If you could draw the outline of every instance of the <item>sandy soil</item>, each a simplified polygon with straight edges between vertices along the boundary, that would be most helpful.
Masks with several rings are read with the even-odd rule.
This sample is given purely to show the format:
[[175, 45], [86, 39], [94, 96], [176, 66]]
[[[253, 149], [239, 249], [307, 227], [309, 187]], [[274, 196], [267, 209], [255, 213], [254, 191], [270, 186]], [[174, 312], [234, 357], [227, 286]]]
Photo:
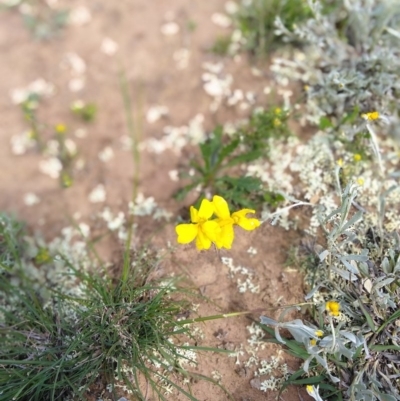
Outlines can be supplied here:
[[[119, 81], [120, 72], [125, 71], [134, 100], [135, 108], [145, 114], [149, 107], [157, 104], [168, 106], [169, 115], [150, 125], [143, 116], [143, 139], [162, 137], [162, 128], [167, 125], [178, 127], [186, 124], [199, 113], [203, 115], [205, 129], [211, 129], [217, 124], [245, 117], [249, 111], [236, 108], [221, 107], [216, 113], [210, 111], [211, 97], [204, 92], [202, 79], [203, 61], [224, 62], [224, 72], [230, 72], [234, 78], [235, 87], [255, 92], [258, 105], [264, 102], [263, 88], [268, 82], [268, 68], [264, 66], [263, 77], [255, 77], [247, 60], [220, 59], [208, 52], [216, 37], [229, 31], [212, 23], [210, 18], [214, 12], [223, 12], [225, 0], [161, 0], [153, 2], [147, 0], [89, 1], [64, 0], [57, 3], [57, 7], [74, 9], [84, 5], [90, 10], [91, 20], [82, 25], [67, 26], [60, 35], [48, 41], [39, 41], [25, 28], [20, 13], [16, 10], [0, 13], [0, 111], [0, 187], [2, 191], [0, 210], [14, 212], [34, 230], [39, 231], [48, 239], [58, 235], [62, 227], [70, 224], [71, 216], [93, 225], [97, 215], [106, 205], [115, 212], [127, 210], [131, 196], [134, 167], [131, 153], [121, 145], [121, 139], [128, 135]], [[219, 307], [205, 302], [199, 306], [199, 315], [270, 308], [302, 301], [303, 292], [301, 274], [284, 267], [289, 245], [297, 240], [297, 235], [265, 224], [254, 233], [238, 234], [233, 251], [199, 253], [191, 246], [180, 247], [161, 266], [163, 274], [186, 274], [196, 288]], [[74, 184], [68, 189], [61, 188], [58, 181], [42, 173], [38, 167], [44, 156], [33, 149], [19, 156], [12, 153], [10, 139], [28, 128], [19, 107], [12, 103], [10, 94], [13, 89], [26, 86], [39, 77], [55, 85], [55, 93], [40, 104], [39, 118], [50, 126], [65, 123], [84, 163], [81, 169], [74, 171]], [[178, 204], [171, 196], [180, 183], [172, 181], [168, 173], [176, 168], [184, 156], [168, 150], [160, 154], [141, 151], [139, 191], [176, 216], [180, 208], [189, 206], [188, 202]], [[222, 383], [237, 401], [275, 400], [276, 392], [261, 392], [252, 381], [254, 368], [244, 369], [248, 353], [236, 360], [223, 355], [206, 353], [199, 356], [199, 365], [194, 371], [208, 376], [219, 371]], [[238, 349], [247, 346], [249, 318], [215, 320], [200, 326], [204, 335], [200, 345]], [[135, 244], [153, 236], [154, 246], [165, 247], [168, 242], [175, 243], [174, 225], [170, 224], [161, 229], [158, 223], [149, 218], [140, 220]], [[252, 281], [261, 288], [259, 294], [238, 292], [236, 281], [240, 276], [231, 277], [227, 266], [221, 263], [221, 256], [233, 258], [233, 264], [247, 267], [252, 273]], [[96, 102], [99, 114], [92, 124], [84, 124], [69, 112], [71, 102], [78, 99]], [[200, 381], [193, 386], [194, 394], [201, 401], [228, 399], [219, 389]], [[267, 345], [258, 355], [262, 360], [278, 354], [294, 370], [299, 364], [280, 351], [279, 346]], [[86, 69], [82, 72], [72, 71], [65, 62], [68, 53], [76, 53], [85, 61]], [[89, 202], [89, 194], [99, 184], [104, 184], [107, 200], [97, 203]], [[190, 52], [187, 68], [179, 69], [173, 54], [183, 48]], [[108, 36], [119, 46], [115, 54], [108, 55], [101, 51], [101, 43]], [[176, 35], [166, 36], [161, 33], [161, 27], [168, 21], [175, 21], [181, 28]], [[72, 78], [84, 79], [84, 87], [77, 93], [68, 89]], [[101, 161], [97, 155], [108, 145], [115, 154], [108, 162]], [[28, 207], [23, 196], [31, 192], [37, 195], [41, 202]], [[298, 390], [294, 388], [283, 394], [283, 400], [290, 401], [299, 399]], [[86, 138], [75, 137], [73, 133], [83, 126], [87, 131]], [[250, 245], [258, 251], [254, 256], [248, 252]], [[52, 135], [48, 128], [44, 135]], [[174, 394], [170, 399], [179, 400]]]

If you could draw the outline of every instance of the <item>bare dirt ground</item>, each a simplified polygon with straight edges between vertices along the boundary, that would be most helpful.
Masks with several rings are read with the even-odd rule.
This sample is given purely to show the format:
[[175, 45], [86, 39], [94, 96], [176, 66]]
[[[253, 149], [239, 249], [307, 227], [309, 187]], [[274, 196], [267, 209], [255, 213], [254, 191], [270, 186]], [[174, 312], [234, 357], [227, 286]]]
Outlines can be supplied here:
[[[267, 66], [263, 67], [263, 77], [253, 77], [248, 60], [220, 59], [208, 51], [218, 35], [230, 32], [211, 22], [212, 13], [224, 11], [225, 0], [167, 0], [81, 1], [57, 1], [57, 7], [75, 9], [84, 5], [90, 10], [91, 18], [87, 23], [67, 26], [59, 36], [47, 41], [39, 41], [25, 28], [20, 13], [16, 10], [0, 13], [0, 119], [0, 189], [0, 210], [16, 213], [18, 217], [26, 221], [32, 230], [40, 232], [50, 240], [74, 217], [92, 226], [98, 213], [107, 205], [113, 212], [126, 211], [131, 198], [134, 169], [131, 153], [122, 146], [121, 139], [128, 135], [119, 79], [120, 71], [125, 71], [136, 108], [144, 114], [153, 105], [166, 105], [169, 110], [169, 115], [152, 124], [143, 117], [143, 139], [162, 138], [165, 125], [177, 127], [185, 125], [198, 114], [204, 115], [204, 128], [211, 129], [217, 124], [246, 117], [250, 110], [222, 107], [214, 113], [210, 111], [211, 97], [204, 91], [201, 76], [204, 71], [203, 62], [222, 62], [225, 70], [233, 75], [235, 88], [255, 91], [258, 105], [266, 102], [262, 91], [269, 79]], [[298, 272], [284, 267], [289, 245], [296, 241], [297, 235], [265, 224], [258, 231], [237, 236], [233, 251], [200, 253], [192, 246], [179, 247], [162, 265], [162, 273], [187, 274], [193, 285], [220, 308], [205, 302], [199, 306], [199, 315], [268, 308], [300, 302], [303, 298], [302, 279]], [[74, 183], [71, 188], [62, 189], [58, 181], [42, 173], [38, 167], [44, 156], [33, 150], [19, 156], [12, 153], [10, 139], [28, 128], [19, 107], [12, 103], [10, 94], [13, 89], [24, 86], [40, 77], [54, 85], [55, 93], [40, 104], [39, 118], [50, 126], [65, 123], [83, 161], [81, 169], [74, 171]], [[153, 196], [159, 206], [171, 212], [174, 220], [180, 208], [190, 206], [188, 202], [178, 204], [171, 196], [180, 183], [171, 180], [169, 171], [175, 170], [184, 156], [170, 149], [158, 154], [143, 150], [141, 154], [139, 191], [147, 197]], [[261, 392], [252, 381], [254, 368], [245, 369], [244, 364], [249, 357], [246, 353], [237, 360], [220, 354], [203, 353], [195, 372], [210, 376], [218, 372], [222, 383], [237, 401], [274, 400], [277, 392]], [[251, 322], [247, 317], [210, 321], [201, 326], [204, 336], [198, 345], [221, 346], [230, 349], [246, 348], [249, 334], [246, 328]], [[166, 247], [168, 242], [175, 244], [174, 223], [162, 226], [151, 218], [139, 220], [135, 244], [152, 238], [155, 246]], [[259, 286], [259, 293], [239, 293], [236, 280], [242, 276], [231, 277], [227, 266], [221, 263], [220, 256], [231, 257], [235, 265], [245, 266], [251, 271], [254, 283]], [[99, 113], [93, 123], [86, 125], [70, 114], [69, 105], [77, 99], [96, 102]], [[228, 397], [214, 386], [199, 381], [192, 389], [199, 400], [224, 400]], [[294, 370], [299, 364], [280, 351], [280, 347], [268, 345], [256, 355], [263, 360], [277, 355]], [[80, 55], [86, 66], [83, 72], [73, 71], [65, 60], [71, 52]], [[103, 184], [106, 192], [105, 202], [91, 203], [88, 195], [99, 184]], [[119, 46], [114, 55], [109, 55], [100, 50], [105, 37], [111, 38]], [[181, 30], [174, 35], [163, 35], [160, 28], [168, 21], [176, 22]], [[187, 67], [179, 68], [176, 51], [188, 49]], [[100, 160], [98, 154], [106, 147], [111, 147], [114, 155], [107, 163]], [[70, 80], [78, 77], [85, 82], [81, 90], [74, 92], [69, 89]], [[299, 399], [298, 390], [293, 388], [283, 394], [283, 400], [290, 401]], [[41, 201], [28, 207], [23, 197], [32, 191]], [[85, 137], [75, 137], [73, 132], [83, 127], [88, 131]], [[248, 252], [251, 245], [258, 252], [253, 255]], [[178, 400], [177, 395], [171, 395], [170, 400]], [[309, 397], [300, 391], [305, 400]]]

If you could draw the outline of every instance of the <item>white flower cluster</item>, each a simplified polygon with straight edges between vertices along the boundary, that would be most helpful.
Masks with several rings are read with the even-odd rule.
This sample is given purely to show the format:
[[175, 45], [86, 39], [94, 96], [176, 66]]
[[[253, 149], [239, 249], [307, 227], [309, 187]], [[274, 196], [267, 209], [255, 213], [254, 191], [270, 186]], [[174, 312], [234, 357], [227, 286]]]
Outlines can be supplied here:
[[238, 274], [244, 276], [244, 279], [240, 278], [240, 277], [236, 279], [237, 287], [240, 293], [244, 293], [248, 291], [254, 294], [258, 294], [260, 291], [260, 286], [253, 283], [254, 278], [254, 274], [251, 270], [246, 267], [240, 266], [235, 266], [233, 263], [233, 258], [223, 257], [221, 258], [221, 262], [229, 268], [230, 278], [234, 278]]

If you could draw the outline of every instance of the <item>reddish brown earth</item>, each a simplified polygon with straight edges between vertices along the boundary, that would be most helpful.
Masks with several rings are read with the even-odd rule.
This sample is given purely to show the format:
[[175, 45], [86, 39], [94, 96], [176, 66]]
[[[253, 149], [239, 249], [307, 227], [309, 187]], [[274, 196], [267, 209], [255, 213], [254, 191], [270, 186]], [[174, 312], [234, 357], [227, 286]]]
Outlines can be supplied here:
[[[221, 60], [207, 51], [218, 35], [230, 32], [211, 23], [211, 14], [224, 11], [224, 0], [160, 0], [156, 2], [145, 0], [98, 1], [62, 0], [56, 7], [73, 8], [84, 4], [91, 10], [92, 20], [84, 26], [67, 26], [59, 36], [47, 41], [39, 41], [25, 28], [20, 14], [15, 10], [0, 13], [0, 111], [0, 187], [2, 191], [0, 210], [16, 213], [34, 231], [40, 231], [48, 240], [59, 234], [61, 228], [70, 224], [70, 218], [78, 211], [82, 220], [91, 225], [99, 211], [108, 206], [114, 211], [126, 211], [131, 196], [134, 170], [131, 153], [121, 148], [120, 138], [128, 133], [118, 74], [124, 69], [133, 96], [136, 113], [143, 114], [155, 103], [169, 107], [169, 116], [149, 125], [143, 117], [143, 138], [161, 137], [164, 125], [182, 126], [200, 112], [205, 116], [205, 127], [210, 130], [217, 124], [244, 118], [249, 111], [222, 108], [213, 114], [209, 109], [211, 99], [204, 91], [201, 79], [203, 62]], [[238, 233], [232, 251], [199, 253], [193, 246], [182, 246], [161, 264], [160, 274], [187, 275], [195, 288], [214, 303], [201, 303], [198, 315], [211, 315], [221, 312], [266, 309], [303, 301], [302, 279], [300, 274], [284, 267], [289, 246], [297, 241], [297, 235], [266, 224], [253, 233]], [[85, 168], [74, 173], [74, 183], [71, 188], [62, 189], [57, 181], [41, 173], [38, 166], [42, 156], [34, 150], [18, 157], [11, 153], [10, 137], [27, 129], [19, 107], [11, 103], [9, 92], [15, 87], [22, 87], [41, 77], [54, 84], [56, 95], [40, 103], [39, 118], [51, 126], [61, 122], [67, 124], [69, 133], [84, 125], [68, 111], [71, 102], [79, 98], [97, 103], [99, 112], [94, 122], [86, 126], [88, 133], [86, 138], [79, 139], [72, 136], [78, 147], [79, 156], [85, 160]], [[177, 215], [178, 210], [189, 203], [178, 204], [171, 196], [180, 183], [171, 181], [167, 172], [177, 167], [182, 158], [169, 151], [156, 155], [143, 151], [140, 158], [139, 191], [154, 197], [158, 205]], [[223, 354], [205, 353], [199, 356], [199, 364], [195, 372], [210, 376], [214, 370], [222, 375], [221, 383], [230, 391], [236, 401], [275, 400], [276, 392], [263, 393], [249, 385], [254, 373]], [[201, 346], [237, 348], [242, 344], [246, 347], [248, 318], [240, 317], [208, 322], [200, 326], [204, 333]], [[222, 58], [225, 68], [235, 76], [235, 86], [258, 93], [258, 104], [265, 102], [261, 89], [268, 83], [268, 71], [265, 78], [253, 77], [247, 60], [237, 62]], [[160, 230], [160, 224], [149, 218], [139, 218], [135, 245], [151, 237], [154, 248], [165, 247], [168, 242], [175, 243], [174, 223]], [[260, 287], [260, 294], [238, 293], [235, 281], [229, 277], [228, 268], [220, 262], [220, 256], [232, 257], [235, 265], [244, 265], [254, 272], [254, 280]], [[59, 66], [68, 51], [76, 53], [86, 62], [86, 84], [82, 91], [74, 94], [67, 88], [71, 73]], [[201, 381], [193, 386], [194, 395], [200, 400], [226, 400], [227, 396], [217, 388]], [[178, 70], [172, 54], [183, 46], [191, 50], [187, 69]], [[173, 36], [163, 36], [159, 30], [169, 14], [180, 25], [180, 32]], [[95, 204], [88, 202], [88, 194], [99, 183], [104, 184], [107, 194], [106, 202]], [[120, 46], [115, 55], [109, 56], [99, 51], [103, 37], [110, 37]], [[111, 146], [116, 156], [107, 163], [102, 163], [96, 155], [106, 146]], [[33, 191], [41, 200], [39, 204], [28, 207], [23, 203], [23, 195]], [[280, 347], [268, 344], [258, 357], [267, 359], [279, 353]], [[281, 397], [287, 401], [299, 400], [298, 388], [292, 388]], [[300, 364], [282, 352], [281, 357], [294, 370]], [[259, 252], [251, 257], [247, 251], [251, 245]], [[192, 32], [188, 27], [190, 21], [197, 25]], [[269, 311], [270, 315], [278, 316], [278, 312]], [[171, 400], [181, 399], [174, 395]]]

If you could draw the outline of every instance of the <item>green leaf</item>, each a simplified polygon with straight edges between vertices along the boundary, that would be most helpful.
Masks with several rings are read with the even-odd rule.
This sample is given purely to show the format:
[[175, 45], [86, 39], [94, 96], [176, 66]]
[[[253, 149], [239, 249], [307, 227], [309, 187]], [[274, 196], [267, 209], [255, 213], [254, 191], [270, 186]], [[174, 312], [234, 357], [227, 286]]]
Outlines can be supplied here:
[[376, 332], [377, 328], [371, 316], [361, 301], [359, 301], [359, 306], [363, 313], [366, 318], [367, 322], [369, 326], [373, 332]]
[[233, 158], [227, 163], [223, 165], [223, 168], [231, 167], [236, 165], [253, 161], [261, 157], [263, 152], [259, 150], [255, 150], [250, 152], [239, 155]]
[[205, 166], [205, 171], [210, 172], [213, 167], [214, 167], [218, 159], [218, 155], [220, 150], [222, 146], [222, 127], [218, 125], [213, 132], [213, 135], [204, 142], [199, 145], [201, 151]]
[[324, 130], [328, 128], [333, 128], [333, 125], [329, 118], [325, 116], [322, 116], [320, 119], [319, 124], [319, 128], [320, 130]]
[[273, 207], [275, 207], [281, 202], [285, 201], [285, 197], [281, 194], [270, 191], [268, 191], [264, 193], [263, 197], [266, 203], [267, 203]]
[[371, 351], [378, 352], [386, 351], [391, 350], [400, 351], [400, 346], [392, 345], [383, 345], [379, 344], [377, 345], [372, 345], [369, 347]]
[[238, 138], [233, 140], [221, 150], [218, 160], [218, 164], [221, 164], [226, 157], [227, 157], [236, 149], [240, 142], [240, 141]]
[[387, 325], [396, 320], [400, 318], [400, 310], [398, 310], [392, 314], [379, 328], [377, 331], [377, 333], [378, 333], [384, 329]]

